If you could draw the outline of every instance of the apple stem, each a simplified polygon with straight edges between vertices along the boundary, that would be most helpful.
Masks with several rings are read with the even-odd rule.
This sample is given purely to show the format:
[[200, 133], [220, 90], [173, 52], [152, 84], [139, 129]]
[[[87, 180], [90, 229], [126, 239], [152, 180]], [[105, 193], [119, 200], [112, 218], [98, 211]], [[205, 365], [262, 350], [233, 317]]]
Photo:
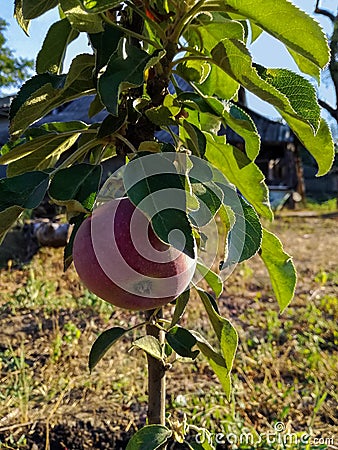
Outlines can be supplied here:
[[[164, 361], [156, 359], [147, 353], [148, 373], [148, 424], [156, 424], [165, 425], [165, 414], [166, 392], [165, 367]], [[164, 342], [164, 332], [158, 328], [155, 324], [151, 323], [151, 318], [154, 317], [156, 310], [146, 311], [146, 315], [149, 322], [146, 327], [147, 335], [153, 336], [162, 343]], [[162, 307], [157, 313], [155, 319], [162, 318]], [[166, 447], [160, 447], [164, 449]]]

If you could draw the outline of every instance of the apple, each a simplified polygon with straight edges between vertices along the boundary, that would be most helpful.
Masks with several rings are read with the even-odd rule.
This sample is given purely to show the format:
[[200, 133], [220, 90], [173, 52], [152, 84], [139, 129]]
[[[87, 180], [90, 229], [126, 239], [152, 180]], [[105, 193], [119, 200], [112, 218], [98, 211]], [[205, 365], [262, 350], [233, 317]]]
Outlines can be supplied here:
[[101, 298], [116, 306], [131, 310], [147, 310], [159, 307], [172, 301], [188, 288], [196, 267], [196, 261], [184, 253], [161, 241], [155, 234], [147, 217], [125, 197], [111, 200], [94, 209], [93, 214], [84, 220], [76, 233], [73, 245], [73, 259], [76, 270], [81, 280], [87, 288]]

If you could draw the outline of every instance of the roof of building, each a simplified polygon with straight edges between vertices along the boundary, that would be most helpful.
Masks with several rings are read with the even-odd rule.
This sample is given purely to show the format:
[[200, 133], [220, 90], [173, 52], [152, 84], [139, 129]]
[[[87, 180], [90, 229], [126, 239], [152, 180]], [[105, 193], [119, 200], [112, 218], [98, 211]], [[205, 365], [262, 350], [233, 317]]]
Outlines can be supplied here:
[[[88, 117], [88, 111], [90, 104], [93, 100], [95, 96], [84, 96], [54, 110], [43, 118], [38, 121], [35, 125], [39, 125], [44, 123], [56, 121], [71, 121], [78, 120], [90, 124], [97, 122], [101, 122], [107, 115], [107, 111], [104, 109], [92, 117]], [[287, 124], [281, 122], [269, 119], [258, 113], [246, 107], [241, 106], [251, 117], [254, 122], [261, 137], [262, 143], [277, 144], [283, 142], [294, 142], [294, 136]], [[8, 124], [7, 120], [9, 111], [10, 102], [13, 97], [0, 98], [0, 145], [7, 141], [9, 136], [8, 131]], [[239, 136], [230, 128], [226, 127], [225, 133], [229, 142], [232, 143], [243, 142], [243, 139]], [[156, 136], [161, 140], [168, 141], [168, 133], [160, 131]]]

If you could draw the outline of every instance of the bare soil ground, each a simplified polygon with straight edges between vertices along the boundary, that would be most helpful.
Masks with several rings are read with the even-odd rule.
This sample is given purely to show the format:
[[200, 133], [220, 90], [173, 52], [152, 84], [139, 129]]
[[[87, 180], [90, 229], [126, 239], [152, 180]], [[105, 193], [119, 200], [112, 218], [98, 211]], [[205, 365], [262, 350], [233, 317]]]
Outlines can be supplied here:
[[[168, 389], [167, 396], [169, 421], [177, 423], [185, 416], [188, 423], [207, 428], [213, 432], [240, 434], [245, 428], [260, 434], [272, 429], [275, 422], [282, 422], [286, 428], [295, 432], [312, 432], [314, 436], [333, 438], [338, 449], [338, 385], [337, 381], [338, 317], [338, 255], [337, 218], [301, 217], [280, 217], [270, 227], [281, 239], [287, 252], [293, 255], [299, 274], [296, 296], [291, 306], [280, 316], [267, 274], [259, 258], [254, 258], [237, 268], [228, 280], [219, 304], [222, 314], [233, 321], [239, 333], [240, 342], [233, 373], [233, 400], [229, 403], [208, 364], [201, 357], [192, 363], [177, 361], [168, 373]], [[62, 273], [62, 249], [45, 249], [36, 255], [30, 264], [20, 269], [9, 268], [0, 272], [0, 449], [55, 450], [125, 449], [129, 436], [146, 422], [146, 367], [144, 354], [134, 349], [130, 351], [132, 341], [141, 334], [137, 330], [118, 343], [90, 375], [87, 364], [90, 347], [99, 333], [112, 326], [130, 327], [143, 320], [142, 315], [117, 310], [98, 299], [82, 287], [73, 268]], [[212, 339], [203, 309], [194, 297], [183, 322]], [[226, 443], [216, 447], [222, 449], [235, 448]], [[278, 448], [253, 446], [240, 448]], [[169, 305], [166, 309], [168, 316], [173, 307]]]

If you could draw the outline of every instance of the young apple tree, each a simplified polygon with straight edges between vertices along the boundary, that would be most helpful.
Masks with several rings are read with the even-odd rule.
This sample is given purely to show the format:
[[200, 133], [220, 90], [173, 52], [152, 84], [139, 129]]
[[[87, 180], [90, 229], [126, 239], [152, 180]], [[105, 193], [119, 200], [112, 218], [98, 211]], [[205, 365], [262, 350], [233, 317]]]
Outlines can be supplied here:
[[[261, 218], [272, 220], [268, 189], [262, 173], [254, 161], [260, 150], [260, 138], [252, 118], [237, 103], [239, 88], [244, 88], [274, 106], [318, 164], [318, 176], [327, 173], [331, 166], [334, 152], [331, 134], [318, 105], [314, 84], [330, 60], [328, 43], [318, 23], [287, 0], [127, 0], [22, 0], [14, 2], [15, 16], [24, 31], [35, 18], [53, 8], [58, 7], [59, 19], [51, 25], [36, 59], [36, 74], [22, 86], [12, 103], [10, 113], [10, 140], [2, 149], [0, 164], [7, 164], [7, 177], [0, 180], [0, 237], [4, 235], [25, 209], [36, 208], [47, 194], [51, 201], [66, 208], [69, 221], [75, 226], [65, 251], [65, 270], [73, 260], [79, 276], [88, 287], [103, 299], [125, 309], [147, 311], [136, 327], [145, 332], [132, 345], [146, 352], [148, 363], [148, 424], [136, 433], [129, 443], [127, 449], [164, 448], [169, 439], [185, 440], [185, 430], [173, 431], [165, 420], [165, 373], [174, 354], [194, 360], [200, 352], [206, 358], [229, 398], [231, 387], [230, 375], [238, 340], [237, 333], [230, 321], [221, 315], [216, 302], [223, 290], [223, 282], [236, 265], [258, 253], [268, 270], [275, 295], [282, 312], [293, 298], [296, 280], [294, 264], [277, 237], [262, 226]], [[313, 77], [313, 82], [287, 69], [265, 67], [253, 61], [247, 46], [266, 31], [286, 46], [302, 73]], [[104, 111], [104, 120], [86, 123], [75, 118], [68, 122], [40, 122], [43, 117], [63, 104], [85, 96], [92, 96], [88, 114], [91, 118]], [[208, 316], [217, 346], [211, 344], [196, 330], [180, 326], [182, 314], [189, 314], [191, 291], [198, 296]], [[110, 347], [132, 329], [113, 327], [99, 335], [89, 354], [89, 366], [92, 370]], [[64, 71], [63, 64], [67, 48], [82, 33], [87, 33], [89, 51], [74, 58], [68, 71]], [[102, 180], [102, 164], [118, 159], [126, 162], [110, 178]], [[227, 126], [243, 138], [245, 145], [240, 149], [227, 143], [224, 131]], [[204, 449], [204, 444], [193, 443], [189, 448]]]

